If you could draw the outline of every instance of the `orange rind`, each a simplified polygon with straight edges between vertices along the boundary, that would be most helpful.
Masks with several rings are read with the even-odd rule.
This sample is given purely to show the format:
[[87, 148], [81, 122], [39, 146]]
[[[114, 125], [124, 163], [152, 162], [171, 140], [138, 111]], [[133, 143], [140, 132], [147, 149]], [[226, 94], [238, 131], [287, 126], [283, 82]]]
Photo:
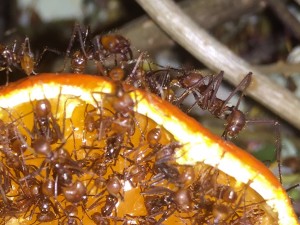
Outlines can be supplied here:
[[[291, 200], [278, 180], [265, 165], [246, 152], [231, 143], [220, 138], [212, 134], [206, 129], [201, 126], [198, 122], [184, 114], [179, 109], [155, 96], [144, 91], [128, 87], [129, 93], [134, 102], [134, 111], [148, 118], [158, 126], [163, 128], [171, 134], [175, 140], [180, 142], [183, 146], [176, 151], [176, 162], [180, 165], [188, 165], [195, 166], [201, 163], [211, 167], [216, 168], [226, 175], [235, 179], [235, 186], [251, 189], [259, 195], [264, 205], [265, 211], [270, 213], [280, 225], [286, 225], [299, 224], [291, 204]], [[94, 93], [113, 95], [115, 90], [115, 84], [107, 79], [89, 75], [59, 74], [40, 74], [11, 84], [7, 87], [3, 87], [0, 91], [0, 107], [11, 110], [15, 109], [20, 105], [35, 101], [41, 99], [57, 99], [59, 95], [62, 102], [73, 97], [88, 104], [95, 106], [95, 97]], [[136, 202], [131, 202], [130, 208], [136, 211], [143, 211], [142, 207], [137, 204], [142, 201], [140, 194], [133, 189], [125, 195], [125, 201], [120, 203], [120, 210], [127, 207], [124, 202], [130, 198], [136, 198]], [[65, 112], [58, 114], [58, 117], [71, 118], [78, 102], [70, 100], [70, 104], [65, 108]], [[274, 222], [266, 219], [256, 224], [273, 224]], [[4, 112], [0, 110], [0, 118], [2, 119], [6, 117]], [[18, 224], [19, 220], [12, 218], [9, 222]], [[124, 210], [123, 215], [129, 214], [128, 210]], [[219, 181], [230, 184], [232, 181]], [[243, 201], [239, 207], [242, 208]], [[73, 117], [74, 124], [77, 124]], [[25, 112], [19, 112], [20, 115]]]

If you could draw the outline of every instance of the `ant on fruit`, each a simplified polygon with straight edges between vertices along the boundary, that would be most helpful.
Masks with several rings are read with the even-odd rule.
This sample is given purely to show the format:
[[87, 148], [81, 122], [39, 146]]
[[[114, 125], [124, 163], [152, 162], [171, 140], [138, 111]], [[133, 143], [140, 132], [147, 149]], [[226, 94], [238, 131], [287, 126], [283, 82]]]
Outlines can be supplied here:
[[[101, 222], [107, 221], [108, 218], [112, 216], [113, 211], [116, 211], [116, 204], [119, 202], [118, 197], [115, 196], [111, 194], [104, 195], [103, 196], [104, 192], [101, 192], [101, 194], [100, 198], [95, 201], [89, 208], [88, 210], [91, 210], [96, 207], [103, 204], [103, 203], [105, 204], [101, 207], [100, 212], [97, 212], [91, 215], [91, 219], [97, 224], [102, 224]], [[105, 201], [101, 201], [103, 197], [105, 197]]]
[[[281, 149], [281, 143], [279, 131], [279, 125], [278, 121], [268, 120], [262, 120], [254, 119], [256, 120], [247, 119], [244, 113], [240, 110], [238, 108], [245, 91], [251, 83], [252, 76], [251, 72], [246, 75], [225, 100], [222, 100], [217, 97], [217, 93], [223, 79], [224, 72], [222, 70], [217, 76], [204, 76], [199, 73], [192, 72], [181, 75], [171, 81], [170, 85], [176, 86], [185, 89], [183, 93], [179, 96], [174, 98], [172, 103], [178, 106], [184, 101], [190, 93], [194, 96], [195, 102], [186, 110], [188, 114], [197, 104], [202, 110], [208, 110], [213, 115], [218, 118], [227, 120], [222, 137], [226, 140], [237, 136], [247, 124], [266, 124], [275, 126], [276, 146], [276, 158], [278, 166], [280, 183], [281, 182], [282, 184], [280, 159]], [[237, 92], [242, 92], [235, 106], [228, 106], [228, 103]]]
[[18, 217], [23, 213], [21, 212], [19, 207], [16, 203], [15, 201], [8, 199], [8, 201], [0, 201], [0, 214], [1, 222], [0, 224], [4, 224], [2, 225], [9, 224], [7, 223], [11, 220], [10, 219]]
[[[93, 219], [88, 215], [87, 210], [88, 210], [86, 204], [87, 206], [88, 199], [87, 188], [83, 181], [77, 180], [76, 181], [68, 185], [62, 187], [62, 194], [67, 202], [71, 203], [74, 208], [75, 206], [77, 210], [80, 205], [82, 209], [82, 213], [84, 213], [89, 219]], [[70, 212], [66, 211], [65, 214], [68, 218], [68, 221], [70, 221]], [[72, 221], [75, 221], [79, 219], [77, 216], [76, 218], [72, 218], [71, 222]]]
[[118, 198], [115, 196], [111, 194], [110, 194], [106, 196], [106, 200], [104, 205], [101, 209], [101, 212], [102, 216], [111, 216], [111, 215], [115, 209], [116, 212], [116, 205], [118, 202]]
[[68, 186], [72, 184], [73, 176], [74, 175], [80, 176], [83, 172], [82, 169], [78, 166], [76, 161], [72, 159], [70, 155], [63, 147], [64, 143], [59, 146], [53, 151], [51, 146], [49, 142], [46, 138], [41, 136], [33, 142], [32, 147], [36, 154], [40, 154], [46, 157], [42, 162], [37, 170], [20, 179], [20, 181], [24, 181], [32, 178], [40, 174], [41, 176], [41, 171], [46, 167], [46, 178], [49, 178], [50, 173], [52, 173], [55, 183], [54, 189], [55, 191], [55, 197], [57, 197], [59, 188]]
[[134, 224], [139, 225], [156, 225], [157, 223], [157, 222], [154, 217], [148, 216], [135, 216], [126, 214], [124, 217], [122, 225], [130, 225]]
[[162, 215], [156, 224], [160, 224], [167, 219], [173, 214], [177, 211], [186, 213], [192, 211], [192, 207], [191, 190], [183, 188], [176, 191], [173, 191], [167, 188], [161, 187], [152, 187], [141, 192], [144, 196], [145, 202], [145, 206], [149, 215], [152, 216], [156, 216], [162, 213]]
[[[37, 221], [42, 222], [48, 222], [52, 221], [56, 219], [56, 215], [58, 215], [58, 209], [53, 203], [48, 196], [46, 196], [42, 193], [41, 182], [42, 181], [39, 181], [35, 178], [31, 178], [27, 180], [26, 181], [26, 185], [20, 185], [19, 190], [20, 188], [19, 192], [23, 194], [19, 196], [15, 199], [19, 207], [22, 212], [25, 212], [23, 216], [25, 218], [33, 219], [32, 218], [36, 210], [36, 208], [39, 208], [39, 212], [37, 213], [37, 217], [35, 222], [34, 223]], [[31, 210], [30, 214], [27, 217], [27, 213]], [[53, 210], [50, 209], [52, 208]]]
[[[35, 167], [30, 165], [26, 165], [25, 160], [29, 155], [25, 156], [24, 154], [28, 147], [26, 141], [27, 137], [20, 133], [17, 127], [16, 123], [19, 121], [12, 118], [12, 122], [8, 123], [4, 123], [1, 119], [0, 121], [1, 137], [0, 143], [1, 143], [0, 151], [3, 155], [4, 159], [3, 161], [7, 167], [13, 170], [16, 178], [20, 178], [22, 173], [23, 175], [27, 175], [33, 171], [31, 170], [35, 170]], [[10, 112], [6, 111], [10, 116], [11, 116]]]
[[146, 181], [145, 179], [147, 175], [151, 170], [151, 168], [149, 162], [137, 163], [132, 162], [131, 161], [132, 165], [126, 168], [124, 168], [124, 173], [123, 171], [125, 181], [129, 181], [132, 187], [137, 187], [138, 183], [141, 186], [145, 186]]
[[2, 201], [6, 203], [8, 203], [8, 198], [7, 194], [11, 191], [13, 186], [12, 185], [12, 181], [15, 181], [16, 183], [16, 180], [13, 175], [7, 167], [1, 162], [0, 163], [0, 194], [2, 197]]
[[59, 140], [63, 140], [64, 138], [61, 129], [53, 115], [51, 107], [51, 104], [49, 100], [45, 98], [46, 99], [37, 100], [35, 104], [34, 106], [33, 104], [34, 122], [33, 130], [32, 132], [34, 136], [33, 138], [33, 142], [40, 137], [45, 137], [51, 144], [55, 143]]
[[82, 219], [81, 220], [78, 216], [78, 212], [79, 214], [77, 207], [74, 205], [67, 205], [64, 209], [66, 215], [63, 216], [61, 222], [59, 220], [59, 224], [62, 225], [81, 225], [83, 224]]
[[171, 103], [175, 101], [175, 94], [172, 88], [176, 83], [172, 78], [171, 71], [174, 70], [178, 72], [176, 69], [172, 68], [164, 68], [162, 66], [156, 65], [162, 68], [154, 70], [150, 69], [150, 70], [145, 72], [145, 79], [149, 90], [156, 95], [160, 97], [164, 100], [171, 102]]

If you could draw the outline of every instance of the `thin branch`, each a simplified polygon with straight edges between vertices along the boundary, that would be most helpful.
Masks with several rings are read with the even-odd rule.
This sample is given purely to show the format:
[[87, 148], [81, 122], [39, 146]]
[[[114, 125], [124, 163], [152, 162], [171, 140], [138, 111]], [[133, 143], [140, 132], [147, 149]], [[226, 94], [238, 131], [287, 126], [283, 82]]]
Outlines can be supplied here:
[[300, 72], [300, 65], [299, 63], [295, 64], [290, 64], [283, 61], [278, 61], [278, 62], [271, 64], [253, 66], [257, 69], [267, 75], [277, 73], [283, 74], [286, 77], [290, 77], [291, 74], [299, 74]]
[[[190, 15], [193, 20], [198, 23], [206, 29], [212, 29], [218, 25], [222, 24], [227, 21], [231, 21], [239, 18], [243, 15], [257, 12], [263, 9], [266, 6], [259, 0], [243, 0], [245, 1], [237, 0], [187, 0], [180, 3], [180, 5], [185, 12]], [[174, 46], [174, 41], [168, 37], [168, 35], [162, 30], [147, 16], [143, 16], [131, 22], [117, 31], [130, 40], [134, 48], [144, 51], [148, 51], [152, 55], [164, 49]], [[160, 11], [156, 12], [160, 14]]]
[[245, 61], [240, 58], [230, 51], [227, 47], [223, 45], [210, 35], [193, 21], [173, 2], [169, 0], [136, 0], [145, 10], [161, 27], [167, 33], [177, 42], [208, 67], [215, 71], [224, 70], [226, 79], [236, 86], [248, 72], [252, 71], [254, 75], [252, 82], [247, 91], [249, 95], [267, 107], [275, 113], [299, 129], [300, 129], [300, 119], [298, 114], [300, 110], [300, 101], [290, 92], [276, 84], [269, 79], [259, 71], [252, 67]]

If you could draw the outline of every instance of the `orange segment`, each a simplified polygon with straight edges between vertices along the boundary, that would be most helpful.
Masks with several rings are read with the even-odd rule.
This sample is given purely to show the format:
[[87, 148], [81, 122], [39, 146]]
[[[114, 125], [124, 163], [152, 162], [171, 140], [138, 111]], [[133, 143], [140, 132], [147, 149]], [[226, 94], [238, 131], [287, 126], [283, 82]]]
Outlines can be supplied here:
[[[226, 211], [226, 204], [221, 201], [221, 197], [207, 193], [202, 196], [206, 201], [216, 203], [212, 206], [212, 215], [206, 216], [207, 209], [197, 205], [204, 214], [203, 218], [182, 210], [166, 219], [169, 224], [185, 223], [188, 216], [196, 221], [205, 220], [208, 224], [223, 220], [229, 223], [249, 221], [254, 219], [241, 216], [241, 211], [251, 211], [252, 215], [263, 214], [271, 214], [260, 218], [259, 224], [275, 224], [278, 218], [278, 224], [299, 224], [289, 198], [276, 177], [263, 164], [247, 153], [234, 145], [212, 134], [193, 119], [184, 114], [180, 110], [157, 97], [143, 91], [131, 88], [129, 94], [134, 102], [135, 116], [139, 121], [140, 136], [134, 141], [136, 147], [145, 128], [161, 127], [170, 133], [164, 138], [170, 141], [179, 141], [182, 146], [177, 148], [175, 160], [172, 165], [178, 164], [177, 168], [182, 175], [191, 164], [198, 177], [190, 189], [195, 190], [199, 185], [209, 185], [206, 180], [216, 181], [222, 189], [220, 193], [224, 194], [227, 187], [231, 185], [237, 195], [237, 202], [231, 208], [235, 215], [229, 219], [226, 213], [222, 216], [221, 212]], [[9, 85], [1, 90], [0, 101], [1, 108], [9, 109], [14, 116], [30, 114], [30, 121], [33, 117], [31, 105], [18, 114], [14, 114], [14, 110], [20, 105], [30, 103], [35, 104], [36, 100], [47, 99], [52, 102], [59, 97], [61, 104], [58, 108], [57, 119], [72, 119], [72, 124], [70, 121], [66, 122], [66, 134], [74, 133], [76, 142], [85, 139], [88, 143], [91, 134], [76, 130], [84, 124], [83, 114], [87, 105], [96, 108], [95, 99], [100, 102], [112, 99], [115, 91], [115, 84], [103, 78], [87, 75], [59, 74], [41, 74]], [[143, 204], [149, 193], [145, 195], [139, 188], [125, 188], [124, 200], [119, 201], [117, 208], [117, 217], [132, 217], [134, 221], [137, 216], [144, 216], [147, 210]], [[127, 169], [132, 164], [123, 159], [112, 167], [120, 172]], [[177, 193], [178, 188], [165, 181], [164, 187]], [[0, 118], [4, 119], [9, 117], [6, 111], [0, 110]], [[82, 180], [91, 180], [95, 183], [91, 174], [87, 174]], [[214, 186], [206, 189], [201, 186], [199, 187], [209, 192], [217, 190]], [[25, 126], [33, 127], [32, 122], [24, 122]], [[71, 144], [67, 143], [66, 148], [74, 148]], [[85, 218], [83, 222], [90, 223], [89, 218]], [[196, 189], [192, 195], [198, 197]], [[13, 223], [17, 220], [12, 218], [9, 222]], [[254, 203], [247, 203], [254, 198]], [[56, 221], [47, 224], [58, 224]], [[75, 144], [76, 149], [81, 144]], [[57, 199], [66, 202], [61, 197]], [[96, 207], [93, 211], [100, 211]], [[72, 126], [77, 127], [72, 131]], [[104, 144], [99, 142], [99, 147]], [[154, 218], [159, 218], [158, 213]], [[108, 98], [102, 98], [105, 94]], [[91, 195], [93, 190], [89, 188]], [[16, 224], [23, 220], [19, 219]], [[64, 107], [64, 102], [68, 102]], [[261, 202], [261, 206], [257, 206]], [[140, 222], [136, 224], [144, 224]]]

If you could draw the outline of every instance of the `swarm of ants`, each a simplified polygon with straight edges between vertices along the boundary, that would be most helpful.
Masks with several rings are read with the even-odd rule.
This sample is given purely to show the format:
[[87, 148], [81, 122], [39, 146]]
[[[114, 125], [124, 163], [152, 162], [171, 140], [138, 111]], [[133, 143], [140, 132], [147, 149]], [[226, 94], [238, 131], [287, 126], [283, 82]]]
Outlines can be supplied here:
[[[79, 98], [61, 95], [56, 99], [32, 100], [30, 109], [26, 112], [19, 113], [17, 109], [1, 108], [0, 131], [1, 180], [0, 187], [0, 216], [2, 225], [15, 218], [30, 221], [30, 225], [54, 221], [58, 224], [94, 224], [162, 224], [166, 222], [188, 224], [258, 224], [263, 222], [265, 202], [260, 199], [256, 202], [249, 202], [250, 191], [249, 184], [241, 184], [214, 168], [199, 163], [194, 167], [176, 164], [176, 152], [184, 144], [177, 141], [162, 127], [134, 111], [134, 101], [130, 95], [129, 85], [146, 90], [180, 107], [188, 96], [194, 97], [194, 103], [184, 110], [189, 113], [195, 106], [208, 111], [215, 116], [226, 121], [226, 126], [222, 138], [228, 139], [236, 136], [249, 121], [238, 107], [244, 91], [251, 83], [251, 72], [247, 75], [230, 95], [224, 101], [216, 96], [223, 77], [223, 72], [213, 76], [204, 76], [198, 72], [181, 69], [159, 67], [148, 60], [143, 52], [135, 60], [129, 41], [121, 35], [111, 34], [92, 36], [89, 29], [76, 24], [66, 50], [62, 53], [48, 48], [43, 49], [40, 57], [36, 57], [31, 50], [29, 37], [20, 44], [16, 42], [5, 46], [1, 44], [0, 55], [0, 69], [6, 72], [8, 82], [10, 73], [18, 69], [28, 76], [45, 71], [38, 71], [39, 61], [48, 50], [64, 57], [62, 70], [54, 72], [86, 73], [90, 66], [94, 67], [96, 76], [104, 76], [113, 81], [115, 86], [114, 94], [93, 93], [94, 104], [78, 104], [74, 111], [80, 120], [76, 121], [66, 117], [66, 110], [71, 102], [80, 102]], [[118, 207], [128, 200], [125, 193], [133, 189], [140, 197], [143, 210], [132, 215], [132, 208], [119, 213]], [[237, 104], [233, 107], [228, 104], [230, 99], [240, 92], [240, 96]], [[177, 88], [184, 90], [180, 95], [176, 93]]]

